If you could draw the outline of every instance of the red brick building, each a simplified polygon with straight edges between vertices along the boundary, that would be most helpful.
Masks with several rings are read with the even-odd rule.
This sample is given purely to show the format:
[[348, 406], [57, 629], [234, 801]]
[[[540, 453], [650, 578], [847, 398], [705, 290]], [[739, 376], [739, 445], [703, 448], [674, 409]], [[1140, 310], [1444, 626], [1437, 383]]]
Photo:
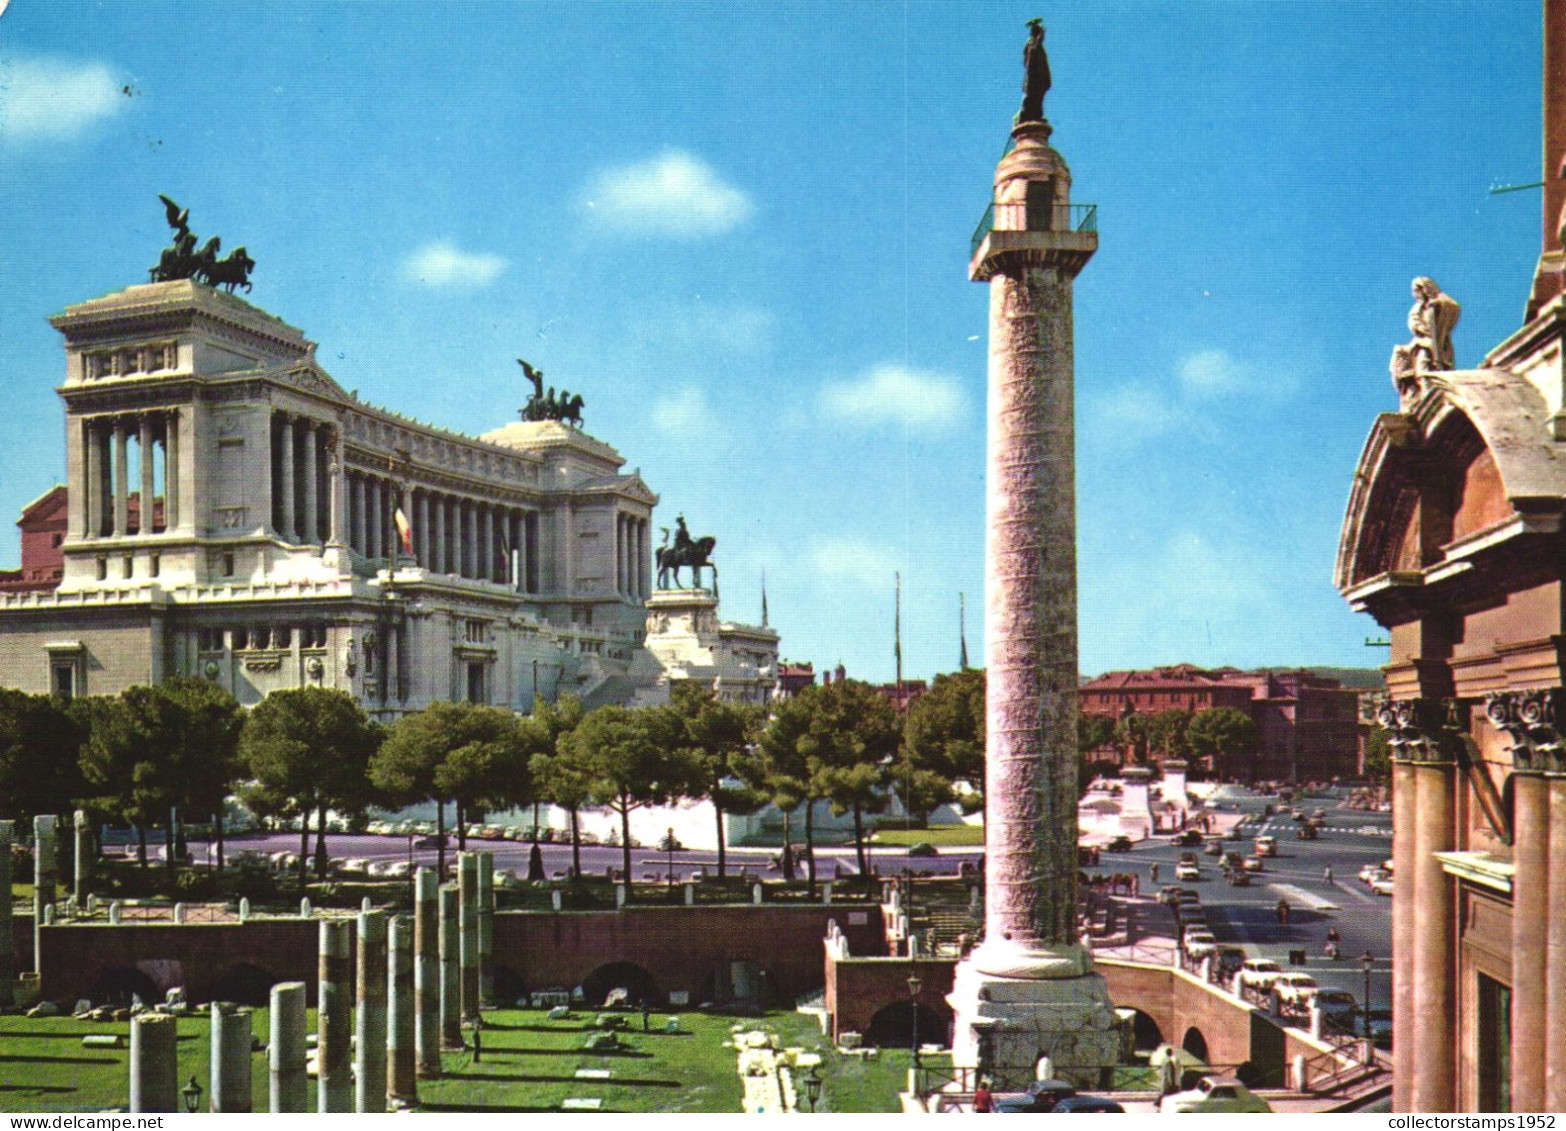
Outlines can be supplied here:
[[1260, 735], [1257, 751], [1222, 772], [1254, 780], [1323, 780], [1360, 774], [1362, 744], [1357, 691], [1343, 688], [1337, 680], [1302, 671], [1248, 672], [1234, 668], [1202, 669], [1188, 663], [1146, 670], [1109, 672], [1085, 683], [1079, 692], [1082, 712], [1120, 719], [1130, 714], [1153, 715], [1174, 709], [1196, 713], [1222, 707], [1241, 711], [1253, 718]]
[[62, 485], [57, 485], [25, 507], [17, 524], [21, 532], [21, 568], [16, 570], [0, 570], [0, 592], [16, 592], [55, 589], [63, 575], [63, 553], [61, 547], [67, 531], [67, 488]]

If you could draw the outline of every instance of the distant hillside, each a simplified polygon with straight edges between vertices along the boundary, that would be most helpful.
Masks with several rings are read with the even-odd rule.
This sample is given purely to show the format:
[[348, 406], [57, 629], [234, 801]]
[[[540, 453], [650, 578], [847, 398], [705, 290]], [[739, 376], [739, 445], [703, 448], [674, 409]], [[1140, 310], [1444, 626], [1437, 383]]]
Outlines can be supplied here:
[[[1343, 687], [1359, 690], [1385, 690], [1385, 675], [1380, 669], [1308, 666], [1303, 669], [1321, 677], [1335, 679], [1339, 681]], [[1301, 669], [1293, 667], [1260, 669], [1267, 671], [1296, 671]]]

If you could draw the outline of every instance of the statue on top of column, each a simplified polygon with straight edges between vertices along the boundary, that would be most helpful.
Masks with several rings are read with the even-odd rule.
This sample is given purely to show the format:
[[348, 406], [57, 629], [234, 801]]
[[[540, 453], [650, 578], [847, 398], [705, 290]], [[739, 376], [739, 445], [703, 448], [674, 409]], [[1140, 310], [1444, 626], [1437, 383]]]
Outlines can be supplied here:
[[1415, 302], [1408, 315], [1407, 324], [1413, 337], [1410, 342], [1395, 346], [1390, 365], [1392, 379], [1401, 397], [1405, 399], [1420, 393], [1424, 378], [1431, 373], [1456, 368], [1451, 334], [1460, 317], [1461, 307], [1430, 277], [1421, 276], [1413, 280], [1411, 287]]
[[1042, 20], [1035, 18], [1026, 23], [1031, 30], [1029, 38], [1024, 48], [1024, 75], [1023, 88], [1024, 96], [1021, 108], [1017, 116], [1017, 123], [1044, 121], [1044, 99], [1052, 85], [1049, 63], [1044, 41], [1044, 29]]

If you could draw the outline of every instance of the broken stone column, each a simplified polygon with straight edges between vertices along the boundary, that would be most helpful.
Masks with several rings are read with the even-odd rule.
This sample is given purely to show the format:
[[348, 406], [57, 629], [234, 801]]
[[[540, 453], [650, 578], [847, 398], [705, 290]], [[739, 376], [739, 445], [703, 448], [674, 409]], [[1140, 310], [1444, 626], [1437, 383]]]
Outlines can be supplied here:
[[414, 958], [415, 1026], [415, 1043], [418, 1075], [427, 1078], [440, 1077], [441, 1019], [440, 932], [438, 880], [431, 868], [419, 868], [415, 880]]
[[0, 1008], [8, 1008], [14, 1005], [14, 986], [16, 977], [13, 928], [12, 874], [11, 855], [13, 836], [13, 821], [0, 821]]
[[355, 1112], [385, 1114], [387, 1090], [387, 937], [385, 912], [377, 910], [359, 912], [358, 919], [357, 975], [358, 992], [357, 1037], [355, 1048]]
[[478, 947], [479, 859], [476, 853], [462, 853], [459, 859], [458, 885], [460, 924], [460, 1017], [463, 1023], [475, 1022], [479, 1015], [479, 964]]
[[210, 1008], [210, 1111], [214, 1113], [248, 1113], [252, 1111], [252, 1010], [227, 1003], [213, 1002]]
[[86, 812], [79, 809], [74, 811], [74, 849], [73, 894], [78, 907], [83, 906], [87, 899], [92, 869], [92, 845], [91, 828]]
[[442, 1048], [459, 1049], [463, 1046], [461, 1004], [460, 951], [460, 938], [458, 892], [455, 886], [447, 884], [439, 888], [439, 903], [440, 1023], [440, 1037]]
[[495, 903], [494, 898], [494, 873], [493, 852], [479, 852], [478, 857], [477, 957], [478, 973], [478, 1001], [480, 1008], [494, 1006], [493, 936]]
[[317, 1046], [318, 1113], [345, 1113], [353, 1111], [353, 1088], [351, 1076], [350, 1045], [352, 1022], [352, 968], [350, 954], [350, 923], [340, 920], [321, 920], [319, 931], [318, 1041]]
[[303, 982], [276, 983], [270, 990], [270, 1036], [268, 1048], [270, 1086], [269, 1109], [272, 1113], [303, 1113], [309, 1111], [309, 1093], [306, 1063], [307, 987]]
[[177, 1058], [177, 1018], [171, 1014], [143, 1013], [131, 1018], [129, 1071], [130, 1075], [129, 1103], [131, 1113], [174, 1113], [183, 1110], [180, 1103]]
[[410, 1105], [417, 1102], [414, 965], [413, 950], [414, 922], [404, 915], [390, 918], [387, 969], [387, 979], [389, 984], [386, 1062], [387, 1083], [386, 1094], [388, 1098]]
[[55, 833], [56, 817], [49, 815], [34, 816], [34, 940], [33, 963], [34, 973], [41, 973], [41, 929], [45, 924], [45, 908], [51, 908], [55, 900]]

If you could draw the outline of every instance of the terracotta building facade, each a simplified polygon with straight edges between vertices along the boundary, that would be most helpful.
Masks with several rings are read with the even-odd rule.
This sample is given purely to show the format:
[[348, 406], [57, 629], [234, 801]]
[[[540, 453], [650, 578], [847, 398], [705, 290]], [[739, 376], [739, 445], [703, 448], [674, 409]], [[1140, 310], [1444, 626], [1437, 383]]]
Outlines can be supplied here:
[[1566, 368], [1566, 302], [1561, 293], [1561, 161], [1566, 154], [1566, 1], [1545, 0], [1545, 239], [1522, 327], [1468, 371], [1433, 365], [1403, 376], [1399, 410], [1380, 415], [1371, 431], [1354, 480], [1337, 563], [1337, 585], [1356, 608], [1369, 612], [1391, 632], [1388, 696], [1377, 713], [1392, 738], [1395, 890], [1393, 912], [1394, 1111], [1566, 1111], [1566, 695]]

